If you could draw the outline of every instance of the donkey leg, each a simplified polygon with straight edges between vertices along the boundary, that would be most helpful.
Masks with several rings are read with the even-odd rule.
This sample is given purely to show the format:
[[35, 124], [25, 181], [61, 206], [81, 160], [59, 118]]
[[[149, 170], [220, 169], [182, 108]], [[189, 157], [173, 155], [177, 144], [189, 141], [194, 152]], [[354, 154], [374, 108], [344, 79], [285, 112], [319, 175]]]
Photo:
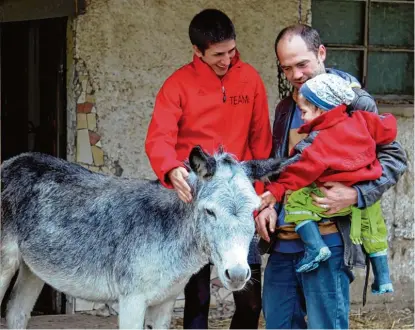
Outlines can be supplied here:
[[145, 329], [166, 329], [170, 328], [172, 314], [175, 302], [175, 297], [167, 300], [160, 304], [148, 307], [145, 319]]
[[141, 295], [133, 294], [128, 295], [120, 296], [119, 301], [119, 329], [142, 329], [144, 325], [144, 321], [145, 313], [147, 308], [144, 297]]
[[12, 240], [9, 236], [1, 236], [2, 240], [0, 254], [0, 303], [2, 302], [5, 294], [10, 284], [11, 280], [19, 267], [20, 259], [20, 255], [18, 247], [17, 240]]
[[32, 272], [24, 262], [23, 260], [20, 265], [18, 278], [11, 294], [11, 298], [7, 307], [6, 318], [8, 329], [22, 329], [26, 328], [31, 312], [42, 289], [44, 285], [44, 281], [42, 280], [34, 274]]

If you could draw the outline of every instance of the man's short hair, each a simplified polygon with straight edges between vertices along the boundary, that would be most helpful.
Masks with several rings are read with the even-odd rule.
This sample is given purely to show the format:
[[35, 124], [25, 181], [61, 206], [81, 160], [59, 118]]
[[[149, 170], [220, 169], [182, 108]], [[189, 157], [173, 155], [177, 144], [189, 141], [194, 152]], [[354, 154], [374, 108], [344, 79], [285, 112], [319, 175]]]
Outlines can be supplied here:
[[275, 42], [275, 51], [277, 54], [277, 48], [278, 44], [283, 37], [299, 36], [303, 39], [308, 49], [317, 55], [320, 45], [322, 44], [321, 39], [317, 30], [307, 25], [303, 24], [296, 24], [287, 27], [282, 30], [278, 35]]
[[227, 15], [221, 11], [216, 9], [205, 9], [196, 15], [192, 20], [189, 27], [189, 35], [192, 45], [196, 45], [203, 55], [205, 51], [212, 44], [228, 40], [235, 40], [236, 35], [233, 23]]

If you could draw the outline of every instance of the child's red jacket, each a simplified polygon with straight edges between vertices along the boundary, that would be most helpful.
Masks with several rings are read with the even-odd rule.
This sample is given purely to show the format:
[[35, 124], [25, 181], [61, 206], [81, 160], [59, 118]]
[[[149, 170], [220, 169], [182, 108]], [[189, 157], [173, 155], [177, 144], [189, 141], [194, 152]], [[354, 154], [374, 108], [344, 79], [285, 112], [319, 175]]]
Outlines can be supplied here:
[[397, 133], [397, 126], [396, 119], [390, 114], [379, 115], [364, 111], [356, 111], [350, 116], [346, 111], [346, 105], [341, 105], [327, 112], [300, 128], [298, 132], [310, 134], [306, 138], [295, 146], [290, 156], [298, 157], [298, 161], [286, 168], [277, 181], [270, 184], [266, 187], [278, 201], [282, 200], [286, 190], [297, 190], [305, 187], [314, 182], [320, 187], [325, 181], [340, 182], [350, 187], [360, 181], [374, 180], [380, 177], [382, 173], [382, 167], [376, 157], [376, 145], [388, 144], [395, 140]]

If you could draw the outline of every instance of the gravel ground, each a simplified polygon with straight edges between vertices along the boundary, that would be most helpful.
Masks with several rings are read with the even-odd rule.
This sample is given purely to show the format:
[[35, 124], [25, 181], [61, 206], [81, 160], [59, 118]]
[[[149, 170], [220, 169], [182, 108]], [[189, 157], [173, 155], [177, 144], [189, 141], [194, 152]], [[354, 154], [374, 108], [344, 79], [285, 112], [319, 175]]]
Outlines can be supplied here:
[[[414, 310], [408, 308], [401, 310], [389, 310], [387, 307], [382, 309], [362, 310], [352, 310], [350, 317], [350, 329], [414, 329]], [[29, 323], [29, 328], [34, 329], [113, 329], [117, 327], [117, 319], [115, 316], [103, 317], [79, 314], [73, 315], [54, 315], [36, 316], [32, 317]], [[230, 319], [219, 320], [210, 319], [209, 323], [210, 329], [227, 329], [230, 323]], [[175, 318], [172, 323], [172, 328], [178, 329], [182, 329], [182, 318]], [[1, 321], [1, 328], [5, 328], [4, 318]], [[264, 322], [261, 318], [260, 328], [264, 328]]]

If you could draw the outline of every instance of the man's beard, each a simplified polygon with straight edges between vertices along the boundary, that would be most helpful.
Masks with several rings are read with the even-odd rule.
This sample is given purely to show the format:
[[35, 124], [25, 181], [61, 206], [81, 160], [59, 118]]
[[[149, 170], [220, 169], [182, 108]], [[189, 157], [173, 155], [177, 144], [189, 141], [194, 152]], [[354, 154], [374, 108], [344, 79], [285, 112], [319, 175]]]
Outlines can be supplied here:
[[313, 71], [313, 76], [310, 78], [309, 79], [313, 78], [320, 74], [325, 73], [326, 73], [326, 70], [323, 62], [322, 61], [318, 61], [318, 67], [316, 71], [314, 73]]
[[[318, 61], [318, 66], [317, 68], [307, 80], [302, 83], [303, 84], [307, 81], [319, 75], [319, 74], [326, 73], [326, 70], [323, 62], [322, 61]], [[298, 92], [298, 88], [293, 85], [293, 90], [297, 90]]]

